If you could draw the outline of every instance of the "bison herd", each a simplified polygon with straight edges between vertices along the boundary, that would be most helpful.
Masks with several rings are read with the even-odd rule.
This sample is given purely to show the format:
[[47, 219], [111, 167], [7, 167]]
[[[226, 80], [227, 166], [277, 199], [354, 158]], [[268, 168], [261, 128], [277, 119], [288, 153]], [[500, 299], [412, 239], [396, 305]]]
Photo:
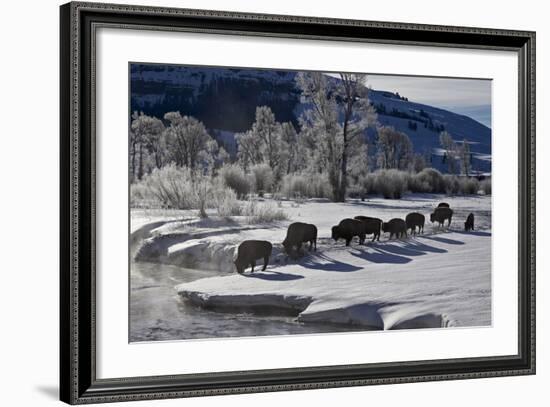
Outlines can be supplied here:
[[[363, 245], [367, 235], [373, 235], [372, 241], [379, 241], [381, 232], [388, 233], [390, 241], [394, 236], [398, 239], [406, 237], [409, 230], [411, 234], [424, 233], [425, 216], [417, 212], [413, 212], [406, 215], [405, 219], [395, 218], [385, 222], [378, 218], [363, 216], [357, 216], [353, 219], [349, 218], [344, 219], [331, 228], [331, 237], [336, 241], [343, 239], [348, 247], [355, 236], [359, 238], [359, 244]], [[234, 263], [238, 271], [241, 275], [249, 265], [253, 272], [257, 260], [263, 259], [263, 271], [267, 268], [272, 251], [272, 243], [262, 240], [245, 240], [238, 246], [237, 257]], [[286, 236], [282, 244], [286, 253], [290, 255], [300, 252], [303, 244], [309, 243], [309, 250], [316, 250], [318, 230], [315, 225], [301, 222], [296, 222], [289, 225]], [[430, 216], [430, 221], [442, 228], [447, 220], [447, 228], [451, 224], [453, 212], [448, 203], [442, 201]], [[474, 230], [474, 214], [470, 212], [464, 225], [466, 231]]]

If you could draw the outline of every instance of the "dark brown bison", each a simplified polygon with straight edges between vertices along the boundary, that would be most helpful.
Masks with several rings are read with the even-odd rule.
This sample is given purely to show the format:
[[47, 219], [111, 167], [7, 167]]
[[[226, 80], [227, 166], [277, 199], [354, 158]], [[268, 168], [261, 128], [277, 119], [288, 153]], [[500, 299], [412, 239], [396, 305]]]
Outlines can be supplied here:
[[439, 207], [441, 208], [436, 208], [434, 212], [430, 215], [430, 220], [432, 223], [437, 222], [439, 223], [439, 226], [443, 226], [446, 219], [447, 221], [448, 219], [448, 226], [450, 226], [452, 219], [453, 212], [452, 209], [445, 207]]
[[317, 250], [316, 249], [317, 231], [317, 227], [312, 224], [303, 223], [299, 222], [296, 222], [289, 225], [286, 237], [282, 244], [284, 247], [286, 252], [290, 255], [295, 246], [298, 253], [301, 249], [302, 243], [310, 242], [309, 249]]
[[465, 231], [475, 230], [474, 229], [474, 214], [472, 213], [471, 212], [468, 216], [466, 221], [464, 225], [465, 225]]
[[402, 219], [398, 218], [394, 218], [389, 221], [382, 224], [382, 228], [383, 232], [388, 232], [391, 233], [389, 237], [390, 241], [394, 234], [397, 239], [407, 235], [407, 227], [406, 222]]
[[254, 268], [256, 264], [256, 260], [263, 258], [264, 264], [262, 271], [266, 270], [272, 251], [272, 245], [270, 242], [261, 240], [246, 240], [239, 245], [237, 257], [234, 263], [239, 273], [242, 274], [246, 268], [250, 265], [252, 268], [251, 272], [254, 272]]
[[407, 230], [411, 229], [411, 233], [414, 234], [416, 233], [416, 227], [418, 227], [418, 231], [419, 233], [424, 231], [425, 217], [425, 216], [419, 213], [415, 212], [408, 214], [405, 219]]
[[442, 203], [439, 203], [437, 207], [440, 208], [444, 207], [446, 208], [450, 208], [450, 205], [449, 204], [445, 202], [440, 202]]
[[359, 243], [363, 244], [366, 237], [365, 229], [366, 229], [364, 222], [356, 219], [348, 219], [350, 218], [342, 220], [337, 226], [332, 226], [332, 237], [336, 242], [341, 238], [345, 239], [346, 243], [346, 246], [349, 246], [351, 241], [355, 235], [359, 237]]
[[379, 240], [381, 232], [382, 220], [378, 218], [369, 217], [365, 216], [356, 216], [353, 218], [362, 221], [365, 225], [365, 234], [370, 235], [368, 234], [373, 234], [373, 238], [372, 241]]

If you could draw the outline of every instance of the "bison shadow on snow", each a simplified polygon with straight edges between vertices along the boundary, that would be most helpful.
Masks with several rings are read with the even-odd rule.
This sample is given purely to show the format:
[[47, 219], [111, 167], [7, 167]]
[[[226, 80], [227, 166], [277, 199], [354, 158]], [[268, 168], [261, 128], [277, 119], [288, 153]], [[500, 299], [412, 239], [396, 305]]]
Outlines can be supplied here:
[[472, 231], [468, 231], [459, 230], [461, 231], [456, 230], [458, 231], [452, 231], [455, 233], [467, 235], [470, 235], [484, 237], [491, 237], [492, 235], [492, 233], [483, 231], [476, 230]]
[[[439, 236], [423, 236], [423, 238], [435, 241], [446, 244], [457, 245], [464, 245], [465, 243], [461, 241], [456, 240], [443, 237]], [[454, 230], [453, 233], [457, 233]]]
[[430, 252], [433, 253], [438, 253], [442, 254], [447, 252], [447, 250], [434, 247], [427, 244], [416, 241], [406, 241], [404, 242], [399, 242], [402, 244], [387, 244], [380, 248], [381, 250], [398, 255], [409, 257], [412, 257], [424, 255]]
[[268, 268], [266, 271], [260, 271], [252, 273], [246, 273], [240, 274], [244, 277], [249, 278], [253, 278], [270, 281], [287, 281], [303, 279], [305, 276], [300, 275], [284, 273], [276, 271], [269, 270], [269, 268], [273, 266], [268, 266]]
[[362, 251], [358, 250], [350, 253], [357, 257], [359, 257], [369, 262], [375, 263], [398, 264], [405, 264], [411, 262], [413, 257], [424, 255], [430, 252], [433, 253], [446, 253], [447, 250], [438, 248], [416, 241], [400, 241], [399, 244], [380, 244], [369, 246], [369, 250]]
[[336, 272], [352, 272], [362, 270], [363, 268], [339, 261], [328, 256], [324, 254], [319, 254], [310, 256], [299, 264], [306, 268], [323, 271]]
[[366, 251], [357, 250], [350, 252], [350, 254], [368, 262], [380, 264], [406, 264], [412, 261], [411, 258], [400, 255], [393, 254], [381, 248], [376, 247], [372, 250]]

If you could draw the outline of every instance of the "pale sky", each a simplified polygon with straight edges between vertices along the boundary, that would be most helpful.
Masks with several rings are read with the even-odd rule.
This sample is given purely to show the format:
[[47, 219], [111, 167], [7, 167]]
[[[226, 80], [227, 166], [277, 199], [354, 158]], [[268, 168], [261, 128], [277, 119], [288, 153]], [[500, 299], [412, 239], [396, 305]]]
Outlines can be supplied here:
[[367, 85], [376, 90], [382, 90], [396, 92], [412, 101], [430, 105], [468, 116], [491, 128], [491, 93], [492, 81], [485, 79], [465, 79], [383, 75], [368, 74]]

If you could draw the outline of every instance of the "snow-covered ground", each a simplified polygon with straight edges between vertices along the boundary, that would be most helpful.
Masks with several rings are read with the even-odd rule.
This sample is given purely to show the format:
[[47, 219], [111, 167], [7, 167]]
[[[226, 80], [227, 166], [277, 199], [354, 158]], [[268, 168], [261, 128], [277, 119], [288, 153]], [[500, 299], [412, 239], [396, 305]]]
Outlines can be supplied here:
[[[337, 203], [313, 201], [298, 204], [285, 200], [280, 204], [289, 217], [288, 221], [267, 225], [251, 225], [243, 218], [222, 219], [214, 216], [200, 221], [192, 212], [132, 210], [131, 225], [134, 260], [173, 265], [180, 267], [216, 271], [215, 275], [180, 284], [173, 280], [182, 299], [209, 311], [281, 313], [294, 316], [299, 323], [335, 323], [379, 329], [491, 325], [491, 198], [481, 196], [455, 197], [421, 194], [408, 196], [400, 200], [386, 200], [378, 198]], [[386, 221], [394, 217], [404, 218], [411, 211], [422, 212], [428, 220], [424, 234], [398, 241], [389, 241], [383, 234], [381, 241], [360, 246], [356, 240], [347, 248], [342, 240], [336, 243], [330, 239], [330, 228], [342, 219], [359, 215], [376, 216]], [[232, 262], [237, 244], [248, 239], [265, 239], [274, 243], [274, 251], [267, 270], [241, 275], [236, 273]], [[287, 258], [280, 248], [289, 223], [296, 221], [314, 223], [319, 229], [318, 250], [295, 260]], [[450, 230], [440, 230], [429, 223], [429, 214], [441, 200], [450, 203], [455, 213]], [[463, 222], [470, 211], [476, 215], [476, 232], [463, 233]]]

